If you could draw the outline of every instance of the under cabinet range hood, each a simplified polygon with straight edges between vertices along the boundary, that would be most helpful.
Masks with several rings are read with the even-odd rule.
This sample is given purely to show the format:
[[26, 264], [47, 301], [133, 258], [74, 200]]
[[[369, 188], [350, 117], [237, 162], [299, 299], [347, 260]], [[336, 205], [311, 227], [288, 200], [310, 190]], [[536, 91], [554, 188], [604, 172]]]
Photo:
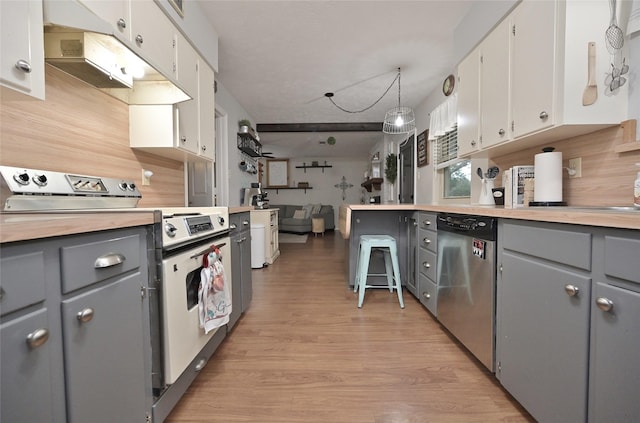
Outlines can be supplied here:
[[[128, 104], [176, 104], [193, 98], [182, 88], [173, 76], [164, 74], [156, 69], [150, 61], [137, 55], [132, 44], [105, 22], [76, 0], [45, 0], [43, 4], [44, 20], [45, 62], [91, 85]], [[143, 76], [136, 76], [134, 70], [142, 71]]]

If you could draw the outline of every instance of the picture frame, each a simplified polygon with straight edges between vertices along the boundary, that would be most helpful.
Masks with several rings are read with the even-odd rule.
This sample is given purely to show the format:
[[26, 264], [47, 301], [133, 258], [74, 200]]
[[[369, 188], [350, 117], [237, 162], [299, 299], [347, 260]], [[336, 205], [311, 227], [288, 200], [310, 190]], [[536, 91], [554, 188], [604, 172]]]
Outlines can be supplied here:
[[416, 142], [417, 154], [417, 167], [422, 167], [428, 164], [428, 136], [429, 130], [427, 129], [417, 136]]
[[288, 171], [289, 163], [289, 159], [267, 159], [267, 188], [283, 188], [289, 186], [289, 176]]
[[184, 17], [183, 0], [167, 0], [181, 17]]

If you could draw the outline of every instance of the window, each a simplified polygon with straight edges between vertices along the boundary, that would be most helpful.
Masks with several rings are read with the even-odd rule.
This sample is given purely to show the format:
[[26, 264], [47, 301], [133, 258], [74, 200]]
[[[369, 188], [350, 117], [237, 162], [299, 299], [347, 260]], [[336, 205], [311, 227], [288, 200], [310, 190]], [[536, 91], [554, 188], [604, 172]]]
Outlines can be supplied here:
[[435, 146], [436, 168], [442, 177], [442, 198], [459, 198], [470, 197], [471, 167], [470, 160], [458, 159], [457, 154], [457, 125], [454, 128], [443, 135], [437, 137], [435, 141]]

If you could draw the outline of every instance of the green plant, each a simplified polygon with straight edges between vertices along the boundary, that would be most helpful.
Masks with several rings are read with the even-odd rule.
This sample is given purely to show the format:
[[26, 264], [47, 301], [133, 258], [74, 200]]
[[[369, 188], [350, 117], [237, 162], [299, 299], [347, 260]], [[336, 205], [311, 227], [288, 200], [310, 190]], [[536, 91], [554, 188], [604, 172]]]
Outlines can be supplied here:
[[385, 169], [385, 175], [387, 179], [391, 184], [395, 183], [397, 176], [397, 154], [391, 153], [386, 156]]
[[238, 122], [239, 127], [245, 126], [250, 127], [251, 127], [251, 122], [247, 119], [243, 119], [239, 121]]

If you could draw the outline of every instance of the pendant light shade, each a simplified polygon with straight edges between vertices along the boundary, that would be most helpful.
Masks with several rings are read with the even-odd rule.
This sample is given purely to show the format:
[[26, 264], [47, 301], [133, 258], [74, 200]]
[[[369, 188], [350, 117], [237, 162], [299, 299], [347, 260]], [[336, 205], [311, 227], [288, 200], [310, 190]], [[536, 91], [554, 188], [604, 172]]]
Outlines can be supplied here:
[[400, 95], [401, 91], [400, 68], [398, 68], [398, 106], [386, 112], [385, 118], [383, 124], [383, 132], [387, 134], [407, 134], [415, 129], [415, 116], [413, 111], [411, 108], [402, 106]]

